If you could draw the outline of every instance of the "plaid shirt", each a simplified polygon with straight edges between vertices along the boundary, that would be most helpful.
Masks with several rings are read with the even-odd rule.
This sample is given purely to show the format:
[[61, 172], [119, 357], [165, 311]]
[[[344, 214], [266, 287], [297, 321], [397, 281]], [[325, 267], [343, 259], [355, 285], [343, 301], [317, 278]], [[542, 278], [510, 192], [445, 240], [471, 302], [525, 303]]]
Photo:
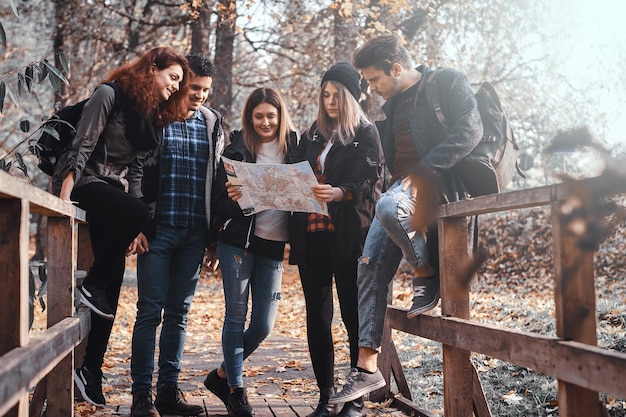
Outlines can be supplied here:
[[181, 122], [173, 122], [167, 127], [163, 140], [163, 148], [161, 154], [162, 167], [161, 172], [161, 201], [159, 223], [171, 226], [192, 228], [206, 226], [205, 197], [205, 185], [208, 165], [209, 145], [209, 139], [207, 135], [207, 128], [204, 116], [200, 111], [196, 111], [192, 116]]
[[[329, 217], [316, 213], [307, 213], [307, 225], [306, 232], [334, 232], [335, 228], [329, 213]], [[325, 175], [321, 168], [320, 157], [324, 150], [323, 146], [317, 157], [315, 166], [313, 168], [314, 173], [319, 184], [324, 184], [326, 179]], [[344, 196], [343, 201], [352, 200], [353, 197], [352, 192], [339, 187], [342, 189]]]

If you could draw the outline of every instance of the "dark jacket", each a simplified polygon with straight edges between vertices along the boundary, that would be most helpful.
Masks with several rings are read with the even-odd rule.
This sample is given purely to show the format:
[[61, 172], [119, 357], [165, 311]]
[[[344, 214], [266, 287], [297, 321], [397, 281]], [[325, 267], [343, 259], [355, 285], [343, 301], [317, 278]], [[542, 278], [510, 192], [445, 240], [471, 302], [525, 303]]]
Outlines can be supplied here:
[[[217, 237], [220, 241], [239, 248], [248, 248], [254, 233], [255, 215], [245, 216], [238, 203], [229, 198], [226, 189], [227, 178], [223, 162], [220, 162], [215, 183], [213, 189], [213, 205], [212, 210], [214, 214], [212, 227], [217, 233]], [[243, 140], [243, 135], [241, 131], [233, 131], [230, 136], [231, 142], [224, 151], [223, 156], [229, 159], [252, 163], [256, 162], [250, 152], [246, 147]], [[285, 163], [297, 162], [295, 155], [298, 140], [296, 132], [291, 132]]]
[[[220, 161], [224, 148], [224, 133], [222, 127], [222, 117], [220, 113], [215, 110], [202, 106], [197, 110], [203, 115], [205, 120], [207, 137], [209, 142], [207, 160], [208, 161], [205, 184], [205, 206], [207, 226], [211, 225], [211, 198], [213, 185], [216, 178]], [[144, 231], [147, 237], [151, 239], [156, 235], [160, 207], [162, 167], [160, 161], [163, 148], [163, 140], [156, 149], [147, 153], [144, 162], [144, 173], [142, 185], [143, 199], [151, 208], [151, 217], [149, 222]], [[214, 242], [215, 235], [208, 234], [207, 246]]]
[[53, 192], [58, 195], [63, 181], [70, 171], [75, 171], [75, 188], [93, 182], [105, 182], [121, 188], [135, 197], [142, 197], [141, 184], [143, 173], [143, 161], [147, 151], [156, 147], [162, 138], [163, 130], [141, 116], [129, 106], [127, 97], [123, 96], [120, 111], [113, 111], [117, 93], [123, 95], [121, 88], [103, 84], [98, 86], [85, 105], [76, 128], [76, 134], [70, 150], [62, 156], [53, 176]]
[[[470, 153], [481, 140], [483, 131], [482, 124], [472, 89], [465, 75], [455, 69], [443, 68], [438, 76], [437, 84], [440, 91], [442, 109], [451, 127], [447, 135], [439, 122], [426, 97], [425, 90], [421, 84], [417, 89], [416, 106], [413, 110], [410, 124], [411, 134], [418, 153], [421, 158], [416, 168], [432, 175], [437, 181], [446, 202], [456, 201], [467, 198], [466, 188], [460, 177], [456, 175], [452, 167]], [[395, 104], [393, 97], [384, 104], [383, 109], [387, 117], [385, 121], [377, 123], [381, 137], [381, 141], [387, 163], [392, 173], [395, 151], [390, 122]], [[431, 70], [423, 65], [416, 69], [424, 75]]]
[[[373, 217], [375, 205], [380, 193], [382, 178], [382, 153], [378, 132], [372, 124], [362, 122], [357, 131], [354, 141], [350, 144], [344, 145], [336, 141], [328, 153], [325, 163], [325, 171], [326, 183], [352, 192], [354, 199], [328, 203], [329, 213], [335, 228], [335, 235], [339, 242], [342, 252], [340, 256], [346, 259], [356, 259], [361, 254], [366, 235]], [[293, 213], [290, 223], [290, 254], [289, 263], [303, 265], [305, 261], [307, 213]], [[308, 161], [312, 167], [316, 164], [318, 156], [325, 145], [325, 138], [319, 134], [314, 124], [301, 138], [297, 154], [299, 159]]]

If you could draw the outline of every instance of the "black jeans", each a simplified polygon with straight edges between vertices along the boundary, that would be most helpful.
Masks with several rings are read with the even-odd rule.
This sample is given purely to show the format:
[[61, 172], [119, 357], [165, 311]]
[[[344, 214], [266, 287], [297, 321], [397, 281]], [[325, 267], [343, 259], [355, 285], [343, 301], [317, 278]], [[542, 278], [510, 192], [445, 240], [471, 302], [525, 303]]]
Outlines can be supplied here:
[[[106, 290], [109, 305], [116, 311], [125, 267], [125, 251], [134, 238], [141, 232], [147, 223], [149, 216], [149, 207], [143, 202], [137, 198], [129, 195], [120, 188], [105, 183], [95, 182], [77, 187], [73, 190], [71, 198], [79, 203], [79, 207], [86, 211], [89, 224], [90, 238], [94, 257], [94, 261], [83, 283]], [[82, 365], [90, 369], [101, 368], [113, 324], [112, 320], [105, 319], [92, 312], [91, 317], [91, 329], [88, 336], [85, 359]]]
[[332, 335], [333, 303], [332, 283], [334, 274], [336, 288], [343, 322], [347, 330], [351, 362], [351, 367], [356, 367], [358, 356], [358, 306], [356, 281], [357, 277], [357, 259], [345, 259], [338, 255], [340, 252], [334, 232], [315, 232], [306, 234], [306, 265], [298, 267], [305, 297], [307, 316], [307, 336], [310, 355], [318, 386], [322, 390], [334, 387], [334, 345]]

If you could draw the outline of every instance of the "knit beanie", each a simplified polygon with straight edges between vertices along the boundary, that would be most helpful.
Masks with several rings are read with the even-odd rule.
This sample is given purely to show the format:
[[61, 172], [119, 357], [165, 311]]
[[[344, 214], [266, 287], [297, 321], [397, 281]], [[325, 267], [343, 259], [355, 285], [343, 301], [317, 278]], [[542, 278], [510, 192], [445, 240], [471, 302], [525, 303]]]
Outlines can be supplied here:
[[356, 69], [349, 63], [342, 62], [334, 65], [324, 74], [321, 81], [321, 85], [330, 80], [336, 81], [344, 85], [355, 99], [358, 101], [361, 95], [360, 82], [360, 75]]

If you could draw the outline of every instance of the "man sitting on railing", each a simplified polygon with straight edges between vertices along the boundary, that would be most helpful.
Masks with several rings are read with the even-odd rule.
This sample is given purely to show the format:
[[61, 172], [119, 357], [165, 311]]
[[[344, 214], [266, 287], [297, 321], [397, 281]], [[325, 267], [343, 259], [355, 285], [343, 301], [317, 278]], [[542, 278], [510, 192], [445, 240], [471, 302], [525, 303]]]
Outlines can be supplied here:
[[[433, 197], [440, 203], [464, 199], [468, 196], [461, 180], [450, 170], [455, 164], [470, 153], [481, 139], [483, 131], [480, 117], [471, 87], [465, 75], [453, 69], [441, 69], [438, 79], [443, 108], [449, 117], [450, 129], [445, 133], [427, 102], [422, 79], [430, 70], [425, 65], [414, 69], [408, 52], [394, 35], [384, 35], [369, 41], [354, 54], [354, 66], [360, 69], [371, 90], [387, 100], [383, 108], [387, 118], [383, 123], [377, 123], [385, 156], [391, 175], [391, 185], [377, 203], [374, 220], [369, 230], [358, 268], [359, 328], [359, 355], [357, 367], [352, 370], [343, 389], [330, 399], [329, 403], [338, 404], [353, 400], [386, 385], [385, 379], [377, 367], [377, 358], [380, 350], [387, 306], [388, 286], [395, 274], [403, 256], [414, 268], [413, 288], [414, 294], [413, 303], [407, 314], [410, 319], [435, 307], [439, 299], [439, 278], [437, 269], [432, 266], [428, 248], [425, 208], [429, 206]], [[432, 179], [440, 194], [427, 185]]]

